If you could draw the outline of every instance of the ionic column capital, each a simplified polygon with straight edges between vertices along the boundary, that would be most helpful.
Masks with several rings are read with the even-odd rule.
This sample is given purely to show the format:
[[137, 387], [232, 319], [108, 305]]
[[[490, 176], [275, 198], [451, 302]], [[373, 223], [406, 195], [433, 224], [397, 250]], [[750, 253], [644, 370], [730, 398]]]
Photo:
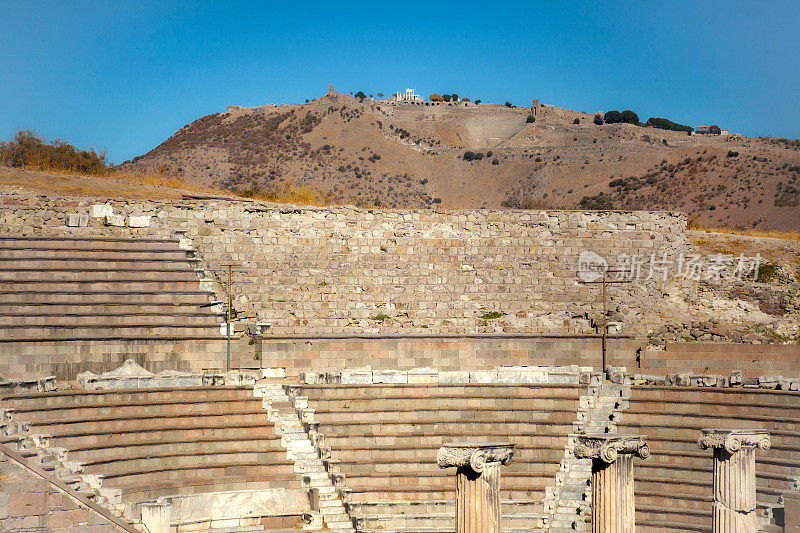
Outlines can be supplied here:
[[577, 443], [574, 448], [575, 458], [585, 458], [598, 459], [606, 463], [610, 464], [616, 461], [619, 454], [633, 454], [645, 460], [650, 454], [649, 448], [645, 441], [643, 436], [637, 435], [593, 434], [576, 435]]
[[711, 448], [724, 448], [728, 453], [733, 454], [744, 448], [753, 448], [758, 447], [765, 450], [771, 447], [771, 441], [769, 433], [763, 430], [735, 429], [702, 429], [698, 442], [699, 447], [704, 450]]
[[477, 474], [482, 473], [487, 463], [500, 463], [504, 465], [509, 463], [514, 454], [514, 445], [509, 443], [490, 443], [486, 444], [472, 443], [449, 443], [441, 447], [437, 453], [437, 463], [440, 468], [457, 467], [463, 468], [468, 467]]

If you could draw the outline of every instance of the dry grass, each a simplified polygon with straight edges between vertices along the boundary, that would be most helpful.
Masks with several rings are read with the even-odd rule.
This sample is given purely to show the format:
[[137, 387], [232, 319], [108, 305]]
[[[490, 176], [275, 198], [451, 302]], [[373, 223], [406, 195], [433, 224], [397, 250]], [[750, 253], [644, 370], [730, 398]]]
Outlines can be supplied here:
[[754, 237], [759, 237], [774, 238], [788, 240], [800, 241], [800, 231], [793, 231], [761, 230], [740, 228], [720, 227], [712, 227], [702, 226], [695, 224], [690, 224], [689, 229], [700, 231], [704, 231], [708, 233], [716, 233]]
[[251, 198], [278, 203], [290, 203], [300, 205], [324, 206], [333, 203], [331, 199], [326, 197], [322, 192], [309, 186], [297, 185], [291, 182], [287, 182], [284, 186], [275, 191], [259, 192], [261, 191], [245, 191], [237, 194], [247, 198]]

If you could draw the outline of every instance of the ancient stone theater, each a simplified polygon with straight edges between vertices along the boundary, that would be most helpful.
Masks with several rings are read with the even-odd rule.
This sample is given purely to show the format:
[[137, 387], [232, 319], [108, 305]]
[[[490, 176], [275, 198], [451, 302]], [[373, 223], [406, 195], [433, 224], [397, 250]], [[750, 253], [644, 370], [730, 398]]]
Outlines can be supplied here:
[[[25, 195], [22, 191], [5, 195], [0, 216], [0, 530], [61, 532], [324, 531], [377, 533], [526, 532], [799, 532], [800, 528], [800, 346], [757, 324], [744, 333], [724, 321], [723, 302], [760, 302], [763, 316], [797, 317], [797, 282], [773, 294], [755, 277], [720, 276], [717, 258], [698, 276], [686, 275], [694, 251], [684, 214], [664, 212], [493, 210], [372, 210], [349, 207], [301, 207], [231, 199], [147, 201]], [[727, 266], [753, 270], [730, 257]]]

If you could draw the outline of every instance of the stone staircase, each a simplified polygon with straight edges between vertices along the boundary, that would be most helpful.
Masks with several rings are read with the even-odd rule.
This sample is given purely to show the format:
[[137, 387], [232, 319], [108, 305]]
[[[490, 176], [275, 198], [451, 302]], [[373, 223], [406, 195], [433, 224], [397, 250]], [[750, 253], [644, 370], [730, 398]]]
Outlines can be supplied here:
[[[305, 423], [313, 421], [313, 410], [308, 408], [307, 399], [301, 396], [288, 396], [282, 384], [268, 381], [263, 381], [256, 384], [254, 391], [255, 396], [263, 398], [263, 406], [269, 411], [269, 420], [275, 424], [276, 434], [281, 435], [281, 443], [286, 450], [287, 457], [294, 463], [294, 471], [302, 478], [304, 486], [312, 489], [323, 525], [329, 530], [345, 533], [354, 533], [352, 520], [345, 508], [341, 498], [332, 481], [332, 477], [306, 432]], [[303, 525], [304, 529], [320, 529], [319, 524]]]
[[290, 395], [307, 398], [314, 410], [314, 421], [305, 424], [341, 494], [359, 532], [453, 532], [455, 512], [453, 471], [438, 469], [434, 460], [438, 448], [446, 442], [468, 439], [509, 441], [516, 444], [517, 452], [511, 463], [502, 469], [501, 493], [503, 509], [503, 530], [509, 532], [546, 531], [550, 516], [542, 501], [563, 457], [568, 434], [573, 431], [580, 396], [588, 389], [577, 384], [577, 374], [575, 384], [520, 384], [468, 383], [429, 385], [313, 385], [289, 387]]
[[[545, 499], [545, 507], [551, 513], [547, 531], [554, 533], [573, 531], [586, 531], [590, 530], [591, 474], [591, 459], [576, 459], [573, 452], [576, 438], [571, 434], [564, 450], [564, 456], [553, 486], [548, 487]], [[620, 413], [627, 405], [624, 399], [624, 385], [601, 380], [594, 376], [591, 384], [588, 388], [587, 395], [581, 396], [576, 421], [573, 426], [573, 433], [616, 433], [616, 422]]]

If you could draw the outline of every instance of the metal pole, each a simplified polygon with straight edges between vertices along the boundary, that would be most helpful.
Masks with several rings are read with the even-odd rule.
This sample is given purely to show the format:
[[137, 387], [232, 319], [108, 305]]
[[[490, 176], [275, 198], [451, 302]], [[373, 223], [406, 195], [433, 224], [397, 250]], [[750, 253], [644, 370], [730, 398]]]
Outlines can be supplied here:
[[228, 304], [226, 314], [226, 326], [227, 348], [227, 361], [226, 365], [227, 371], [230, 371], [231, 356], [230, 339], [230, 326], [231, 304], [231, 278], [232, 274], [231, 270], [232, 266], [228, 264], [228, 286], [227, 290], [228, 294]]
[[606, 295], [606, 274], [604, 271], [603, 276], [602, 290], [603, 302], [603, 320], [602, 343], [602, 365], [601, 372], [605, 372], [606, 368], [606, 334], [607, 330]]

